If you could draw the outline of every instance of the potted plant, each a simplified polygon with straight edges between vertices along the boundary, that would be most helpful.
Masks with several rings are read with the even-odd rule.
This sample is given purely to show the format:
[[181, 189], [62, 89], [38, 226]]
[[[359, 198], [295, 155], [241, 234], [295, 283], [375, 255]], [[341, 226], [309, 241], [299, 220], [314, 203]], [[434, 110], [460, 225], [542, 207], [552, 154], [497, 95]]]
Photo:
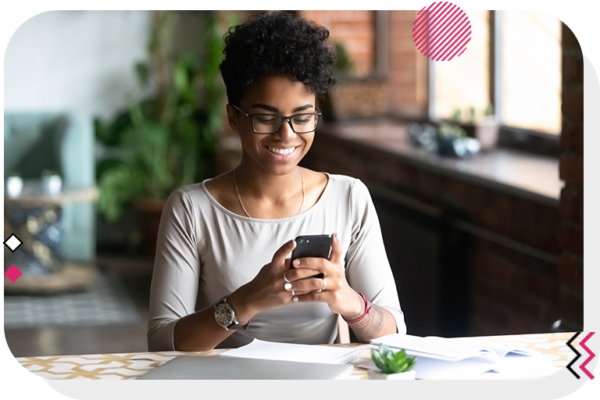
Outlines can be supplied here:
[[416, 376], [416, 373], [413, 369], [415, 362], [415, 357], [408, 357], [404, 348], [397, 352], [392, 351], [384, 344], [380, 344], [377, 349], [371, 349], [371, 357], [376, 366], [377, 366], [381, 372], [368, 370], [368, 379], [401, 380], [414, 380]]
[[172, 48], [173, 39], [178, 16], [176, 12], [155, 11], [148, 51], [150, 62], [140, 62], [135, 67], [141, 91], [154, 93], [151, 97], [131, 99], [127, 108], [121, 112], [108, 124], [96, 118], [95, 123], [96, 138], [112, 156], [101, 159], [97, 164], [97, 177], [99, 189], [98, 210], [108, 223], [115, 223], [120, 220], [126, 207], [133, 206], [139, 217], [141, 231], [147, 252], [153, 255], [161, 212], [167, 197], [176, 188], [200, 181], [213, 175], [215, 166], [216, 136], [222, 126], [225, 92], [220, 76], [219, 66], [222, 60], [222, 38], [224, 30], [219, 23], [217, 11], [203, 12], [205, 28], [200, 51], [181, 51], [177, 55]]
[[468, 137], [474, 138], [479, 141], [481, 151], [483, 152], [493, 150], [496, 146], [498, 139], [499, 129], [499, 125], [497, 124], [492, 105], [488, 104], [484, 111], [478, 111], [472, 106], [468, 108], [468, 117], [465, 121], [461, 116], [462, 114], [460, 109], [456, 109], [453, 114], [453, 123], [458, 124], [466, 131]]

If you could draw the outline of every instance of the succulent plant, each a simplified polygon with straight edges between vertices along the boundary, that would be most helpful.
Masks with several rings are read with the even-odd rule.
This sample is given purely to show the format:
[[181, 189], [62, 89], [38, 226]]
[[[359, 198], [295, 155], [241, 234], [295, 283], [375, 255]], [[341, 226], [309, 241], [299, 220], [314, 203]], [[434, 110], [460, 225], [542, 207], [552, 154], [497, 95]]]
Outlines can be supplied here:
[[414, 367], [415, 361], [415, 357], [408, 357], [404, 348], [397, 352], [390, 350], [388, 346], [381, 343], [377, 349], [371, 349], [371, 357], [376, 366], [385, 374], [392, 374], [410, 371]]

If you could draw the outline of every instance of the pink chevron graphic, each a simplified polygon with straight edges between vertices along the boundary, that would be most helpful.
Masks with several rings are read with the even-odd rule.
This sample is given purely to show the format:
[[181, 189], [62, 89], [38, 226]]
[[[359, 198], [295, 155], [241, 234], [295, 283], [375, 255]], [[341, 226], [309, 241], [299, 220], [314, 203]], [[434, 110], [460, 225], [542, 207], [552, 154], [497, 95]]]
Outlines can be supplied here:
[[595, 357], [595, 355], [585, 344], [591, 336], [593, 336], [595, 332], [591, 332], [580, 342], [580, 346], [584, 348], [588, 353], [590, 356], [580, 365], [580, 369], [591, 379], [594, 379], [594, 376], [586, 369], [586, 365]]
[[434, 61], [449, 61], [456, 57], [458, 57], [464, 53], [471, 38], [471, 26], [469, 18], [461, 8], [452, 3], [439, 1], [441, 2], [434, 2], [428, 6], [423, 8], [417, 13], [417, 17], [413, 24], [413, 41], [418, 50], [425, 56]]

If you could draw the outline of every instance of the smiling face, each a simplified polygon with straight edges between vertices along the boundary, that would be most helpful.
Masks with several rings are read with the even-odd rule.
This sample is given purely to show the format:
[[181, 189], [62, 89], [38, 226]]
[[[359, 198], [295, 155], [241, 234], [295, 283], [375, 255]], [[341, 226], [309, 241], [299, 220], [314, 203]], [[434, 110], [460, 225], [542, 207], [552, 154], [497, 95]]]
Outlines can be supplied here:
[[[231, 105], [227, 105], [228, 120], [231, 127], [240, 134], [243, 152], [243, 158], [242, 163], [252, 163], [275, 175], [283, 175], [293, 172], [299, 162], [309, 150], [314, 138], [314, 132], [298, 134], [293, 131], [289, 123], [285, 119], [277, 132], [271, 134], [257, 133], [253, 131], [250, 118], [241, 112], [234, 109]], [[240, 100], [240, 108], [248, 114], [269, 114], [281, 116], [289, 116], [301, 113], [312, 113], [316, 111], [315, 106], [316, 96], [309, 91], [305, 85], [282, 76], [270, 76], [257, 81]]]

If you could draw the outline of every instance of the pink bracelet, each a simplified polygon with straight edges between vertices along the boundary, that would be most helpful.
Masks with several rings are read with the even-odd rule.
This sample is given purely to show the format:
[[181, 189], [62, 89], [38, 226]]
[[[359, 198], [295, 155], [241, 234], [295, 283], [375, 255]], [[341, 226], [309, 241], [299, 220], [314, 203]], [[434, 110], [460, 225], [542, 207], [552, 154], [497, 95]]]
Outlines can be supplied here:
[[371, 307], [369, 306], [368, 308], [368, 302], [366, 298], [362, 293], [358, 293], [362, 298], [364, 302], [364, 310], [363, 314], [358, 317], [354, 319], [350, 319], [350, 320], [342, 316], [342, 317], [349, 325], [351, 324], [355, 324], [363, 320], [369, 314]]

